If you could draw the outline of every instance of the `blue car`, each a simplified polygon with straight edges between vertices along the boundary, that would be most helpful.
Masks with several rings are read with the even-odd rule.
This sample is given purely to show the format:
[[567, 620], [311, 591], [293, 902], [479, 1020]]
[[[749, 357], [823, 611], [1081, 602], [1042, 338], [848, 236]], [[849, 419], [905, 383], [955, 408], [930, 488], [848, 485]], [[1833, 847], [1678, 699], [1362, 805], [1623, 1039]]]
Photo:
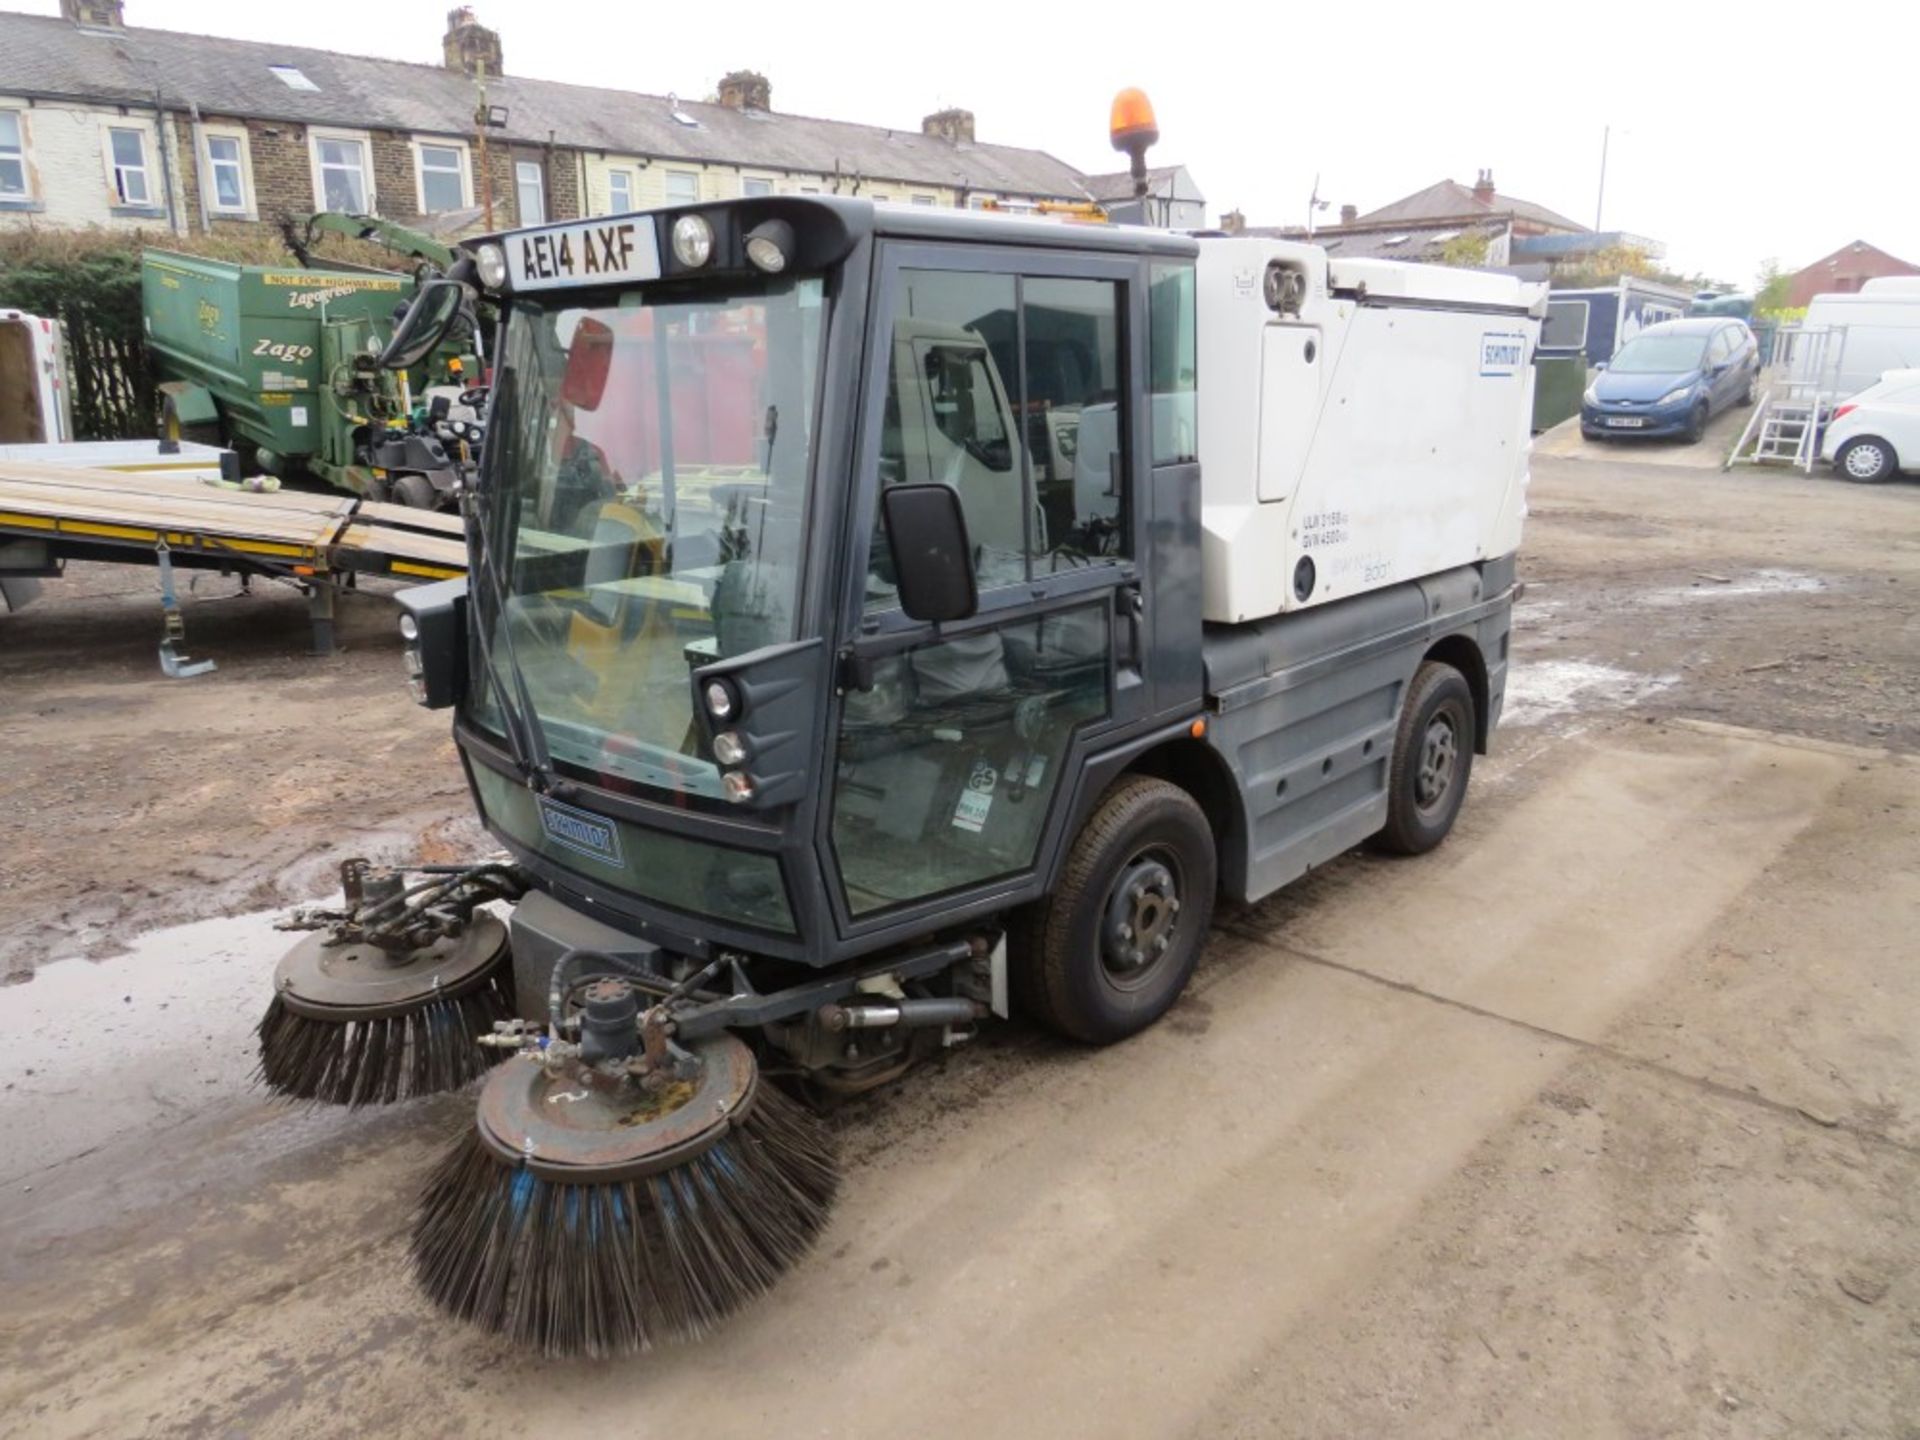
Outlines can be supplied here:
[[1649, 326], [1620, 349], [1584, 393], [1581, 415], [1582, 435], [1592, 440], [1625, 436], [1700, 438], [1713, 417], [1734, 404], [1751, 405], [1756, 398], [1759, 354], [1755, 336], [1743, 322], [1722, 317], [1679, 319]]

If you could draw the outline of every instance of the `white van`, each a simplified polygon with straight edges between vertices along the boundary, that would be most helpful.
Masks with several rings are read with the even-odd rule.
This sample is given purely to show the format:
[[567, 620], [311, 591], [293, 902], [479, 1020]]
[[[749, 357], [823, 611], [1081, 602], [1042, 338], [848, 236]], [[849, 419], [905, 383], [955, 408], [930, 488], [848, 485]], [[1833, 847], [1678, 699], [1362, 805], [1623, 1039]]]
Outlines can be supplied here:
[[0, 309], [0, 443], [57, 443], [72, 440], [70, 393], [63, 334], [60, 322], [10, 309]]
[[1819, 327], [1845, 327], [1845, 337], [1837, 393], [1842, 398], [1853, 396], [1877, 383], [1886, 371], [1920, 368], [1920, 277], [1883, 277], [1866, 281], [1859, 292], [1814, 295], [1803, 324], [1809, 330]]

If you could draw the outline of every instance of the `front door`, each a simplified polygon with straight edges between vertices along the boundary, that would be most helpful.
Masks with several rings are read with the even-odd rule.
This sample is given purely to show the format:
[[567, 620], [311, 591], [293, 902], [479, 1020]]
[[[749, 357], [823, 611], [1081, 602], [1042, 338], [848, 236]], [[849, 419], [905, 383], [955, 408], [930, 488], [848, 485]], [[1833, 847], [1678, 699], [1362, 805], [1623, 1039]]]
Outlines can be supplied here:
[[[844, 660], [845, 692], [838, 711], [828, 838], [838, 875], [837, 908], [851, 931], [879, 928], [960, 891], [1002, 892], [1029, 877], [1060, 805], [1074, 747], [1113, 722], [1116, 643], [1131, 645], [1134, 587], [1133, 443], [1126, 340], [1136, 267], [1131, 260], [899, 246], [883, 254], [865, 429], [856, 493], [857, 636]], [[879, 491], [897, 483], [944, 483], [960, 493], [974, 559], [981, 611], [970, 621], [933, 629], [901, 613], [887, 538], [877, 519]]]

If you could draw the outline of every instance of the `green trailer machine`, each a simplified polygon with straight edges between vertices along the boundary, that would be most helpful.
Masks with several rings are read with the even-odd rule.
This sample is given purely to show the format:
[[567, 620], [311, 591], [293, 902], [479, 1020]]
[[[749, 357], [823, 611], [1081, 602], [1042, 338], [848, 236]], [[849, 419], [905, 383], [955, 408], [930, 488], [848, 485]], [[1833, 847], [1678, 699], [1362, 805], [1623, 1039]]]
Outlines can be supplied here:
[[410, 424], [409, 380], [378, 366], [398, 310], [411, 303], [418, 285], [411, 276], [369, 270], [250, 266], [150, 249], [143, 260], [143, 307], [147, 343], [158, 376], [166, 425], [194, 438], [216, 439], [242, 453], [243, 462], [275, 475], [308, 474], [354, 493], [427, 507], [449, 504], [461, 466], [437, 437]]

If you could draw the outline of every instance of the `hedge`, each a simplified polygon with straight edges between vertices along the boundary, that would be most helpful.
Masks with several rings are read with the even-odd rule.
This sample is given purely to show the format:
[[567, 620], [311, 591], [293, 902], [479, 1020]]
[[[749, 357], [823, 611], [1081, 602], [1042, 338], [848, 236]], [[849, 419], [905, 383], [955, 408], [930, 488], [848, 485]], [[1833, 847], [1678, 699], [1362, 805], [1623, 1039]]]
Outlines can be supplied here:
[[[74, 430], [77, 439], [127, 438], [154, 434], [158, 425], [154, 383], [144, 341], [140, 268], [142, 251], [151, 247], [248, 264], [296, 264], [280, 237], [263, 230], [230, 235], [182, 236], [164, 232], [88, 230], [66, 231], [34, 227], [0, 230], [0, 309], [16, 309], [59, 320], [64, 328], [71, 373]], [[400, 270], [406, 263], [378, 247], [332, 237], [316, 247], [328, 257]]]

